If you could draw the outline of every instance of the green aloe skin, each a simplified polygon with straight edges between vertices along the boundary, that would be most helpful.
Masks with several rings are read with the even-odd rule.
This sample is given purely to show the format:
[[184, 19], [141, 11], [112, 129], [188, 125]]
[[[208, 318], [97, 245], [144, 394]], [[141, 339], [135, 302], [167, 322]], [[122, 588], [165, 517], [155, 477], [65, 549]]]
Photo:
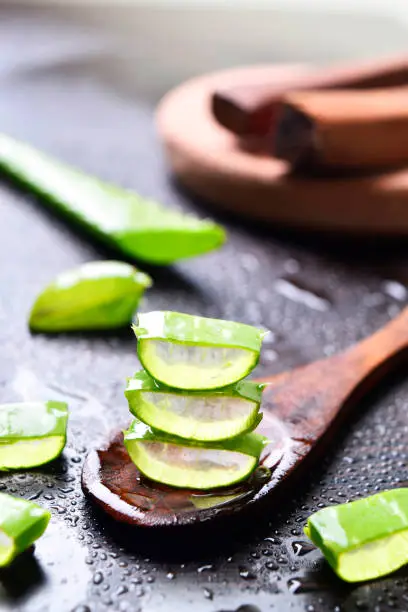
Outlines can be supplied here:
[[345, 581], [356, 582], [377, 578], [390, 573], [408, 563], [408, 488], [400, 488], [383, 492], [354, 502], [328, 507], [318, 511], [309, 518], [304, 531], [314, 544], [319, 547], [334, 571]]
[[50, 513], [36, 504], [23, 499], [0, 493], [0, 567], [4, 567], [8, 565], [20, 554], [30, 547], [45, 531], [51, 517]]
[[151, 376], [161, 383], [174, 388], [189, 390], [208, 390], [220, 388], [233, 384], [247, 376], [258, 363], [261, 346], [265, 332], [255, 327], [245, 324], [202, 317], [167, 311], [157, 311], [138, 315], [138, 323], [132, 327], [138, 339], [137, 346], [139, 360]]
[[144, 475], [151, 479], [170, 486], [204, 490], [233, 485], [247, 478], [253, 471], [258, 464], [260, 455], [267, 441], [263, 436], [255, 433], [250, 433], [220, 442], [213, 442], [199, 443], [195, 441], [182, 439], [153, 430], [143, 423], [135, 419], [124, 435], [124, 443], [133, 462]]
[[202, 442], [224, 440], [255, 429], [263, 417], [259, 412], [264, 385], [248, 381], [242, 381], [232, 386], [219, 390], [206, 392], [198, 391], [179, 391], [159, 384], [142, 369], [129, 379], [125, 395], [128, 401], [130, 410], [134, 416], [151, 427], [171, 435]]
[[36, 467], [47, 463], [58, 457], [62, 452], [66, 443], [68, 415], [68, 405], [63, 402], [47, 401], [49, 402], [31, 402], [0, 405], [0, 470], [5, 471], [9, 470]]
[[114, 246], [129, 257], [155, 264], [166, 265], [181, 259], [200, 255], [220, 247], [225, 242], [225, 232], [220, 226], [208, 220], [204, 220], [170, 209], [119, 187], [102, 181], [63, 164], [41, 152], [4, 134], [0, 134], [0, 168], [7, 174], [31, 190], [52, 208], [78, 224], [105, 243]]
[[129, 325], [144, 293], [152, 284], [152, 279], [129, 264], [118, 261], [97, 261], [87, 263], [59, 275], [37, 298], [32, 308], [29, 319], [29, 326], [32, 331], [50, 333], [75, 331], [104, 330], [119, 328]]

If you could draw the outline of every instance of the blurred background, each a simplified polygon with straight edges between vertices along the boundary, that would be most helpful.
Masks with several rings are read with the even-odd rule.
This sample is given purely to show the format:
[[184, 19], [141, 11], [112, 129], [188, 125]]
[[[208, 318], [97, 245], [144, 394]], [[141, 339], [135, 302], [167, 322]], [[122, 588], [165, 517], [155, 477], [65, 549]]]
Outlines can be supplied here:
[[[130, 95], [144, 96], [149, 102], [156, 102], [167, 89], [192, 75], [234, 65], [275, 61], [307, 61], [325, 63], [345, 58], [366, 57], [403, 51], [408, 45], [408, 3], [404, 0], [260, 0], [159, 0], [102, 2], [97, 0], [74, 2], [28, 0], [24, 2], [0, 0], [0, 70], [21, 67], [27, 62], [44, 66], [60, 57], [64, 62], [98, 54], [99, 62], [94, 62], [93, 69], [117, 87], [122, 87]], [[103, 47], [104, 56], [99, 55]]]

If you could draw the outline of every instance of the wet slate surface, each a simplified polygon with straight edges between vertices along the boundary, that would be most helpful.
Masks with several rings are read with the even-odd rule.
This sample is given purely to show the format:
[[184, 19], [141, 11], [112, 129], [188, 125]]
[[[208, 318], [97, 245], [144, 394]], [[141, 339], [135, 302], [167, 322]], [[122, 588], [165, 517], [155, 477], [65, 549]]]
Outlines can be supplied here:
[[[37, 544], [35, 555], [22, 557], [15, 566], [0, 574], [0, 611], [42, 612], [166, 611], [224, 612], [297, 611], [408, 610], [408, 571], [369, 584], [345, 586], [333, 576], [318, 551], [309, 548], [301, 532], [307, 515], [323, 505], [352, 499], [405, 482], [408, 445], [408, 383], [401, 373], [365, 402], [338, 439], [330, 455], [296, 486], [286, 504], [271, 508], [264, 524], [243, 524], [233, 538], [221, 543], [209, 529], [205, 550], [181, 534], [177, 543], [151, 543], [138, 533], [123, 538], [85, 500], [80, 488], [80, 471], [87, 450], [118, 422], [128, 419], [123, 393], [125, 377], [138, 368], [132, 334], [45, 337], [29, 335], [26, 316], [35, 295], [56, 273], [78, 263], [111, 255], [70, 229], [28, 197], [2, 182], [0, 191], [0, 402], [44, 397], [68, 398], [72, 413], [69, 442], [62, 459], [42, 470], [0, 476], [0, 489], [36, 500], [52, 510], [53, 520], [47, 535]], [[143, 309], [164, 308], [235, 319], [265, 326], [273, 330], [258, 370], [259, 374], [273, 373], [334, 352], [370, 333], [400, 311], [406, 301], [408, 251], [404, 244], [392, 245], [324, 241], [319, 238], [287, 235], [223, 218], [231, 239], [220, 252], [164, 270], [152, 270], [155, 282], [143, 305]], [[82, 60], [73, 34], [52, 37], [64, 60], [46, 52], [45, 42], [57, 26], [22, 14], [6, 13], [0, 21], [0, 129], [22, 137], [76, 165], [168, 203], [207, 215], [209, 211], [176, 189], [169, 179], [154, 133], [152, 105], [122, 96], [87, 57], [87, 41]], [[15, 40], [14, 52], [7, 55], [9, 41]], [[28, 23], [31, 35], [25, 41]]]

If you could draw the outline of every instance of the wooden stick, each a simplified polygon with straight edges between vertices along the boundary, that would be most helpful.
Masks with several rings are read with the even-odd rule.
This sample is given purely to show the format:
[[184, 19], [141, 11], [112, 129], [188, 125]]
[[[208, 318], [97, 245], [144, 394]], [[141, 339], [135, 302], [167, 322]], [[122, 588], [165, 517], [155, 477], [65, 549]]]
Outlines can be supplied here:
[[274, 156], [289, 162], [296, 168], [313, 169], [325, 168], [354, 169], [386, 168], [400, 166], [408, 163], [408, 86], [383, 89], [377, 89], [364, 92], [352, 90], [304, 92], [289, 94], [283, 98], [282, 111], [277, 123], [274, 142]]
[[291, 91], [303, 89], [350, 88], [364, 89], [369, 88], [398, 86], [408, 84], [408, 55], [402, 57], [371, 61], [357, 62], [344, 66], [337, 66], [320, 69], [313, 69], [299, 66], [296, 73], [289, 74], [282, 79], [270, 76], [270, 68], [266, 67], [264, 74], [258, 72], [256, 80], [232, 86], [220, 86], [213, 92], [211, 101], [212, 113], [220, 124], [239, 136], [265, 135], [273, 129], [277, 109], [283, 95]]

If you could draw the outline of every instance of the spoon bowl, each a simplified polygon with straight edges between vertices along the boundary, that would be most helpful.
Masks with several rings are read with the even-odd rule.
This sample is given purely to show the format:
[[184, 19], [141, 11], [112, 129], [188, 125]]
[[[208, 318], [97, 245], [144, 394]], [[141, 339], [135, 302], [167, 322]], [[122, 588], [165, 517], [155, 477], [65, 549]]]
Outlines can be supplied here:
[[158, 527], [183, 526], [206, 523], [232, 517], [256, 507], [273, 497], [301, 466], [310, 465], [330, 433], [334, 434], [342, 419], [379, 380], [403, 356], [408, 345], [408, 307], [399, 316], [375, 334], [343, 352], [300, 368], [263, 379], [266, 384], [262, 402], [263, 420], [257, 431], [268, 438], [269, 443], [265, 448], [258, 467], [248, 480], [231, 487], [209, 491], [178, 489], [152, 482], [141, 474], [131, 460], [123, 444], [123, 435], [121, 431], [115, 433], [99, 448], [90, 452], [85, 461], [82, 477], [82, 486], [85, 493], [108, 514], [120, 522], [145, 528]]

